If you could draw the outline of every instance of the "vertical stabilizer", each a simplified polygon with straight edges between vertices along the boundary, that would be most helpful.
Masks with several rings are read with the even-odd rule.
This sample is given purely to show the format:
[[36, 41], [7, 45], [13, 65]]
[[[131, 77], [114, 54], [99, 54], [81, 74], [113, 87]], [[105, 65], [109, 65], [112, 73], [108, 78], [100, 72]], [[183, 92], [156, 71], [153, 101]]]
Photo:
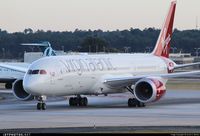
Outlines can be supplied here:
[[172, 1], [174, 2], [171, 2], [170, 10], [169, 11], [163, 27], [161, 31], [155, 47], [152, 53], [153, 55], [160, 56], [168, 58], [169, 57], [170, 47], [170, 43], [172, 35], [174, 19], [176, 6], [176, 1]]
[[39, 43], [23, 43], [20, 45], [32, 46], [36, 46], [45, 47], [43, 52], [43, 56], [56, 56], [56, 51], [52, 49], [51, 44], [47, 41]]

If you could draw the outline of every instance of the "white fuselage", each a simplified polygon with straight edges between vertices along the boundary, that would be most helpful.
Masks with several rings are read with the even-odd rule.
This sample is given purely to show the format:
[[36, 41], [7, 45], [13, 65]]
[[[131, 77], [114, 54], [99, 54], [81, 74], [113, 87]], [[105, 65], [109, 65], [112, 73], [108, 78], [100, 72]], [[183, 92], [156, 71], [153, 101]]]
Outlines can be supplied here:
[[30, 75], [26, 73], [23, 82], [24, 89], [29, 93], [35, 95], [59, 96], [64, 95], [89, 94], [102, 94], [117, 93], [127, 91], [123, 88], [116, 90], [117, 89], [108, 88], [103, 82], [105, 78], [112, 77], [122, 77], [140, 75], [146, 75], [166, 73], [168, 72], [166, 62], [163, 58], [159, 57], [149, 54], [103, 54], [99, 55], [76, 55], [60, 56], [46, 57], [38, 60], [34, 62], [30, 65], [29, 70], [44, 70], [48, 73], [43, 75], [38, 74]]

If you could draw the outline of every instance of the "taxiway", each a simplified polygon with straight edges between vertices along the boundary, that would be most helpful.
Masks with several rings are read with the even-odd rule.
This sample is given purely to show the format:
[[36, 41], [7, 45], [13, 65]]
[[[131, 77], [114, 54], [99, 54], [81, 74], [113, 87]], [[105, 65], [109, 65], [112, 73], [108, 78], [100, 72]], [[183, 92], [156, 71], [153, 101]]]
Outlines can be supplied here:
[[[165, 96], [161, 101], [152, 104], [148, 104], [145, 108], [129, 108], [127, 105], [127, 99], [133, 96], [129, 93], [123, 94], [116, 94], [105, 96], [88, 96], [89, 106], [87, 107], [69, 107], [67, 99], [69, 98], [59, 97], [49, 98], [47, 101], [47, 110], [41, 111], [36, 110], [36, 101], [23, 102], [16, 100], [10, 92], [6, 90], [7, 91], [0, 91], [0, 96], [4, 98], [3, 100], [0, 100], [0, 132], [13, 131], [27, 129], [31, 132], [35, 132], [34, 129], [38, 129], [37, 132], [42, 132], [46, 130], [45, 132], [54, 131], [58, 130], [61, 132], [79, 132], [78, 130], [70, 129], [71, 128], [99, 128], [103, 127], [107, 129], [111, 127], [117, 128], [114, 130], [121, 130], [116, 127], [120, 127], [128, 129], [128, 131], [134, 130], [135, 128], [140, 127], [144, 129], [143, 126], [160, 127], [181, 126], [192, 129], [192, 132], [200, 132], [196, 127], [200, 126], [200, 91], [196, 90], [169, 90]], [[94, 131], [94, 129], [86, 129], [86, 132]], [[67, 128], [62, 130], [61, 128]], [[163, 130], [167, 130], [166, 128]], [[153, 129], [154, 131], [157, 129]]]

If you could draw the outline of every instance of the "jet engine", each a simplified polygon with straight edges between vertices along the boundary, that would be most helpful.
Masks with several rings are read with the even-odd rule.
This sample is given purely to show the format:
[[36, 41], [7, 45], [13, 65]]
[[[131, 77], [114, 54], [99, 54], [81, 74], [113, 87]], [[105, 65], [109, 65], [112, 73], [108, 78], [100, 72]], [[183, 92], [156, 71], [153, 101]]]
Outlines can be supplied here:
[[164, 95], [166, 91], [165, 83], [162, 83], [164, 82], [158, 79], [144, 78], [146, 79], [142, 79], [137, 82], [134, 88], [134, 93], [137, 100], [144, 103], [154, 102], [159, 100], [163, 95], [164, 97]]
[[23, 85], [23, 80], [21, 79], [16, 80], [13, 84], [13, 90], [12, 88], [14, 96], [19, 100], [26, 101], [35, 99], [34, 98], [34, 96], [30, 94], [29, 94], [24, 90]]

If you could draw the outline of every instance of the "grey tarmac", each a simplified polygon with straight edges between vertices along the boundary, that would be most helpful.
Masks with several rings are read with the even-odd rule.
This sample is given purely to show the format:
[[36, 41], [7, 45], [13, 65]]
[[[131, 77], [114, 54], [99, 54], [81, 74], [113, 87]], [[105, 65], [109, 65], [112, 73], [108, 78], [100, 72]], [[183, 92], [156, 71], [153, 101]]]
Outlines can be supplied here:
[[36, 110], [36, 105], [37, 101], [32, 101], [24, 102], [16, 100], [11, 93], [7, 93], [7, 91], [0, 91], [0, 96], [4, 98], [4, 99], [0, 101], [0, 132], [33, 132], [40, 133], [50, 132], [60, 133], [71, 132], [69, 133], [78, 132], [141, 132], [185, 132], [192, 132], [199, 133], [200, 119], [200, 91], [196, 90], [169, 90], [165, 96], [161, 101], [155, 103], [149, 104], [144, 108], [129, 108], [127, 105], [127, 99], [133, 96], [129, 93], [121, 94], [116, 94], [105, 96], [88, 96], [89, 103], [88, 107], [69, 107], [68, 102], [69, 97], [49, 97], [46, 103], [47, 105], [47, 110], [41, 111]]

